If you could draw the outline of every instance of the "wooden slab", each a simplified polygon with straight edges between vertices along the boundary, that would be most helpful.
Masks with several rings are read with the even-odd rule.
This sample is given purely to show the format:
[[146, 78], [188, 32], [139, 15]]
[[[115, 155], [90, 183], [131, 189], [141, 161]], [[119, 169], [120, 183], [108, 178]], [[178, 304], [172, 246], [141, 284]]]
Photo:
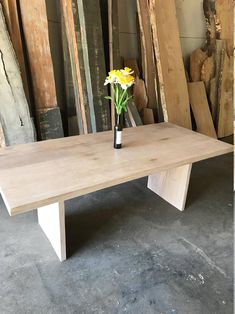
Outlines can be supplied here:
[[216, 36], [216, 16], [215, 1], [217, 0], [203, 0], [203, 7], [206, 23], [206, 31], [207, 43], [209, 47], [214, 45], [214, 43]]
[[[120, 67], [121, 60], [120, 56], [119, 41], [119, 23], [118, 19], [119, 17], [118, 4], [118, 0], [108, 0], [108, 29], [109, 37], [108, 35], [109, 49], [109, 68], [107, 72], [114, 69], [119, 69]], [[110, 90], [112, 99], [110, 103], [111, 103], [111, 119], [112, 129], [113, 129], [116, 123], [116, 113], [114, 99], [114, 93], [113, 89]], [[106, 0], [100, 3], [101, 7], [101, 11], [103, 6], [103, 8], [104, 8]]]
[[[85, 80], [85, 76], [82, 76], [81, 69], [80, 61], [78, 52], [77, 41], [74, 18], [73, 14], [77, 14], [77, 18], [76, 21], [78, 21], [78, 13], [75, 5], [75, 12], [73, 11], [72, 0], [60, 1], [62, 17], [62, 23], [64, 27], [64, 34], [66, 38], [64, 40], [64, 50], [65, 48], [64, 57], [65, 57], [66, 48], [68, 49], [71, 68], [72, 79], [73, 83], [73, 88], [75, 99], [75, 106], [76, 110], [79, 129], [79, 134], [87, 134], [90, 128], [88, 130], [89, 118], [89, 110], [88, 101], [86, 95], [85, 86], [86, 82]], [[66, 57], [65, 62], [65, 66], [68, 61]], [[67, 42], [67, 48], [65, 46]], [[67, 75], [67, 79], [69, 78]], [[80, 34], [77, 35], [80, 36]], [[66, 74], [69, 75], [69, 73]], [[69, 82], [66, 83], [69, 84]]]
[[140, 111], [144, 108], [146, 108], [148, 103], [148, 99], [146, 91], [145, 82], [137, 76], [135, 82], [133, 90], [133, 96], [134, 102], [138, 110], [139, 111]]
[[203, 82], [191, 82], [193, 83], [188, 83], [189, 97], [191, 106], [193, 112], [197, 127], [197, 131], [202, 134], [215, 138], [217, 138], [216, 132], [213, 123], [212, 117], [209, 108], [205, 87]]
[[145, 125], [150, 124], [151, 124], [155, 123], [154, 119], [153, 110], [149, 108], [144, 108], [143, 111], [143, 121]]
[[130, 101], [128, 105], [128, 112], [125, 114], [128, 115], [128, 119], [130, 123], [131, 126], [134, 127], [139, 126], [143, 124], [139, 113], [136, 106], [134, 102]]
[[153, 34], [153, 39], [156, 61], [157, 59], [157, 66], [160, 88], [161, 102], [165, 121], [171, 122], [184, 127], [191, 129], [191, 121], [189, 101], [186, 78], [183, 61], [176, 14], [175, 0], [150, 0], [150, 17]]
[[219, 86], [218, 97], [218, 123], [217, 132], [218, 138], [222, 138], [233, 134], [233, 62], [232, 57], [229, 58], [225, 50], [221, 62], [221, 73]]
[[32, 122], [30, 116], [28, 104], [25, 95], [22, 83], [22, 79], [20, 73], [14, 50], [12, 46], [5, 22], [1, 6], [0, 4], [0, 97], [1, 101], [0, 108], [0, 123], [4, 132], [5, 141], [6, 145], [11, 145], [30, 142], [34, 142], [34, 131]]
[[196, 82], [201, 80], [201, 72], [202, 66], [204, 62], [207, 58], [208, 57], [207, 52], [203, 51], [202, 49], [198, 48], [190, 54], [190, 75], [192, 82]]
[[227, 46], [227, 52], [230, 57], [234, 54], [234, 38], [233, 40], [234, 34], [234, 1], [232, 0], [216, 0], [215, 2], [216, 18], [216, 38], [226, 40]]
[[223, 52], [226, 48], [226, 41], [224, 40], [216, 40], [215, 43], [215, 49], [214, 53], [215, 57], [215, 75], [210, 81], [210, 85], [209, 87], [210, 91], [210, 95], [211, 111], [214, 124], [215, 125], [217, 125], [217, 121], [218, 101], [218, 96], [219, 84], [221, 69], [221, 64], [222, 54]]
[[[26, 0], [20, 0], [20, 10], [21, 8], [22, 21], [27, 48], [29, 58], [31, 74], [33, 80], [33, 84], [35, 99], [35, 103], [38, 109], [53, 108], [57, 106], [56, 92], [55, 87], [54, 75], [50, 49], [48, 30], [48, 25], [45, 1], [39, 0], [33, 0], [29, 2]], [[37, 48], [41, 46], [41, 50]]]
[[148, 1], [144, 0], [137, 0], [137, 7], [140, 29], [140, 36], [142, 51], [141, 50], [142, 68], [143, 78], [145, 82], [147, 91], [148, 99], [148, 108], [154, 109], [158, 108], [158, 95], [156, 85], [157, 78], [156, 77], [156, 66], [154, 58], [153, 44], [152, 33], [149, 14]]
[[[47, 17], [46, 4], [44, 0], [31, 0], [30, 2], [26, 0], [19, 0], [23, 32], [26, 45], [31, 75], [36, 111], [38, 116], [42, 116], [48, 110], [58, 108], [55, 84], [54, 72], [51, 54], [48, 30], [48, 22]], [[39, 135], [41, 139], [47, 139], [47, 137], [51, 132], [53, 126], [49, 124], [43, 125], [43, 128], [40, 127], [40, 121], [39, 123], [39, 129], [40, 133]], [[63, 136], [63, 126], [60, 118], [60, 124], [58, 130], [57, 137]], [[58, 111], [56, 110], [50, 113], [55, 112], [55, 117], [57, 117]], [[46, 130], [46, 134], [42, 132]], [[55, 133], [53, 129], [53, 134]]]
[[105, 131], [111, 129], [111, 121], [109, 103], [103, 99], [108, 95], [108, 87], [104, 85], [104, 81], [107, 74], [105, 64], [104, 49], [102, 27], [101, 19], [100, 2], [99, 0], [76, 0], [78, 8], [78, 14], [80, 23], [81, 43], [86, 79], [88, 94], [89, 104], [93, 104], [95, 116], [96, 128], [97, 131]]
[[8, 2], [9, 13], [10, 25], [10, 35], [13, 46], [19, 63], [23, 85], [27, 100], [30, 107], [30, 109], [32, 105], [31, 102], [31, 95], [29, 89], [28, 77], [29, 75], [28, 70], [26, 67], [26, 62], [22, 40], [22, 33], [20, 27], [19, 17], [20, 13], [18, 9], [17, 2], [17, 0], [13, 0], [9, 1], [5, 1]]
[[206, 20], [207, 30], [207, 42], [210, 48], [214, 46], [216, 39], [222, 39], [226, 40], [227, 44], [227, 52], [229, 56], [233, 56], [234, 42], [233, 44], [234, 30], [234, 0], [204, 0], [203, 2], [204, 12]]
[[133, 128], [128, 128], [123, 131], [123, 148], [119, 150], [113, 149], [113, 131], [71, 137], [6, 148], [0, 148], [0, 187], [1, 193], [10, 215], [20, 213], [102, 189], [152, 174], [160, 172], [233, 151], [233, 146], [178, 126], [168, 123], [160, 123]]
[[201, 72], [201, 82], [202, 80], [205, 84], [206, 90], [209, 95], [210, 87], [210, 83], [211, 79], [215, 76], [215, 58], [213, 53], [210, 57], [206, 58], [202, 65]]

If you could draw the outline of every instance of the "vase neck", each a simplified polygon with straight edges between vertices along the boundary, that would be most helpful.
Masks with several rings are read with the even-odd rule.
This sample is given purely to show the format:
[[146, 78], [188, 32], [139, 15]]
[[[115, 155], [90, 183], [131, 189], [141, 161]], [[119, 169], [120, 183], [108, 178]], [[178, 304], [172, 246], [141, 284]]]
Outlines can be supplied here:
[[117, 115], [117, 125], [121, 125], [122, 123], [121, 114]]

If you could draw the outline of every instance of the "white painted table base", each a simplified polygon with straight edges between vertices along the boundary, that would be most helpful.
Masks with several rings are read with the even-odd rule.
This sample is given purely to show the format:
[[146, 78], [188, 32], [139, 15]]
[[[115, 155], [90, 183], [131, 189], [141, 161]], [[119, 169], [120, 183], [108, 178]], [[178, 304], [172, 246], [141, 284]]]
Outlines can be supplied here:
[[[192, 165], [191, 164], [183, 166], [173, 169], [148, 176], [148, 188], [150, 189], [172, 205], [181, 211], [183, 211], [185, 207], [186, 200], [188, 188]], [[59, 202], [39, 208], [38, 211], [38, 222], [51, 244], [60, 261], [66, 260], [66, 241], [65, 218], [65, 209], [64, 202]]]
[[38, 220], [39, 224], [50, 242], [61, 262], [66, 260], [66, 245], [65, 222], [65, 217], [64, 202], [56, 203], [42, 207], [38, 209]]

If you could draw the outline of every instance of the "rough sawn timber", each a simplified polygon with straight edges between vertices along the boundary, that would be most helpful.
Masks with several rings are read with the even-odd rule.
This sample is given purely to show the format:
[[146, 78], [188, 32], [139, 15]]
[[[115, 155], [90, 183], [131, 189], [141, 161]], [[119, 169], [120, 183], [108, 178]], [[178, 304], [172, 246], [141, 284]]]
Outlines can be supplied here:
[[215, 138], [217, 138], [216, 132], [214, 126], [210, 110], [209, 109], [205, 87], [203, 82], [190, 82], [192, 83], [188, 83], [188, 86], [190, 103], [194, 116], [197, 127], [197, 131], [202, 134]]
[[143, 78], [145, 82], [148, 98], [148, 108], [154, 109], [158, 108], [158, 100], [157, 85], [156, 66], [154, 57], [153, 44], [152, 33], [149, 13], [148, 2], [147, 0], [137, 0], [137, 6], [138, 14], [140, 29], [140, 33], [142, 45], [141, 44], [142, 50], [141, 56], [142, 60], [142, 66]]
[[82, 49], [86, 76], [86, 83], [88, 86], [88, 95], [89, 103], [94, 103], [94, 109], [96, 125], [96, 131], [105, 131], [111, 129], [111, 123], [110, 110], [108, 102], [104, 100], [104, 97], [108, 95], [108, 89], [104, 85], [106, 74], [104, 51], [103, 37], [101, 19], [100, 4], [99, 0], [77, 0], [79, 20], [80, 20]]
[[[45, 0], [19, 0], [22, 20], [23, 31], [26, 44], [32, 81], [36, 111], [38, 116], [40, 136], [42, 140], [58, 137], [63, 137], [63, 130], [60, 112], [58, 118], [58, 112], [56, 92], [53, 67], [49, 39], [47, 14]], [[46, 133], [45, 128], [41, 128], [40, 122], [44, 114], [46, 114], [47, 110], [51, 110], [50, 115], [55, 115], [54, 119], [58, 119], [58, 126], [56, 130], [52, 128], [49, 122], [46, 125]]]
[[6, 145], [11, 145], [32, 142], [34, 141], [34, 130], [30, 115], [27, 101], [25, 95], [22, 83], [22, 79], [20, 73], [14, 50], [11, 43], [3, 14], [1, 4], [0, 6], [0, 97], [1, 101], [0, 110], [0, 124], [4, 134], [4, 141]]
[[176, 15], [176, 9], [174, 0], [170, 0], [166, 1], [162, 0], [150, 0], [150, 17], [153, 34], [153, 39], [156, 61], [157, 59], [157, 66], [160, 88], [161, 102], [164, 116], [164, 120], [191, 129], [191, 121], [189, 101], [185, 71], [183, 61]]

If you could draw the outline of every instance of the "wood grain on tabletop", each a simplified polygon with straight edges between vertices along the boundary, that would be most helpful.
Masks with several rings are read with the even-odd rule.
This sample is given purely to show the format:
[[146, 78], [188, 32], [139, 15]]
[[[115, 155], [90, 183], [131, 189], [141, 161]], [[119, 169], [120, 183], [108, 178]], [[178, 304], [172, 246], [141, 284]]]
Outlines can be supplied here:
[[113, 148], [113, 131], [71, 137], [3, 148], [0, 151], [0, 188], [6, 205], [11, 215], [23, 212], [49, 204], [71, 198], [155, 173], [233, 151], [233, 146], [169, 123], [160, 123], [151, 125], [125, 129], [123, 136], [123, 147], [120, 151]]

